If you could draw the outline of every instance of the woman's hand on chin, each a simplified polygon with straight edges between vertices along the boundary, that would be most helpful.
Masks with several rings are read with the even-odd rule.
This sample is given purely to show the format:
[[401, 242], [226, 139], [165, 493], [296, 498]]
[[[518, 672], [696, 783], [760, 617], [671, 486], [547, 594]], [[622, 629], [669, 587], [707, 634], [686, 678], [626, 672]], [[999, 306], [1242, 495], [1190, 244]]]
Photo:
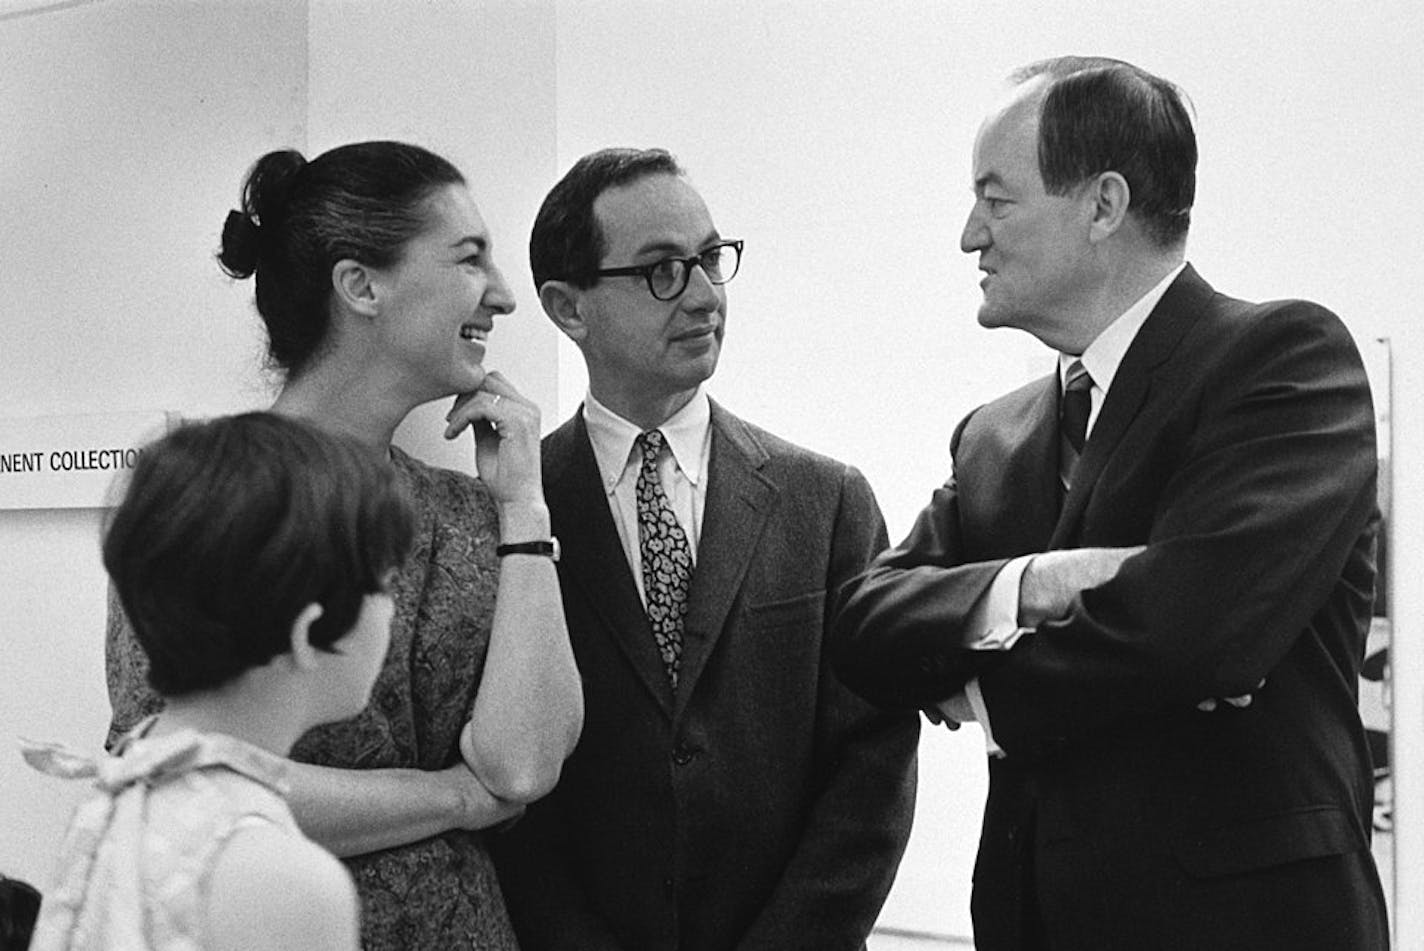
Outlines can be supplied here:
[[544, 503], [541, 480], [540, 453], [540, 435], [541, 415], [537, 405], [525, 397], [496, 370], [487, 374], [480, 389], [457, 397], [446, 419], [445, 439], [454, 439], [468, 427], [474, 435], [477, 471], [501, 506], [531, 504], [542, 507]]

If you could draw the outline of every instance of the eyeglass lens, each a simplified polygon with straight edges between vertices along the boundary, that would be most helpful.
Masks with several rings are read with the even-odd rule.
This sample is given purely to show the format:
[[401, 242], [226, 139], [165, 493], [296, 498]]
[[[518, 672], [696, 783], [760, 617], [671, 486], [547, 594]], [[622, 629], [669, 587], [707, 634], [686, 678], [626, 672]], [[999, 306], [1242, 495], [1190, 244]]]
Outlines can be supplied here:
[[[650, 290], [660, 299], [672, 299], [684, 291], [690, 279], [690, 270], [686, 260], [671, 258], [660, 262], [649, 273]], [[739, 253], [736, 245], [720, 245], [708, 249], [700, 254], [697, 259], [712, 284], [717, 285], [726, 283], [735, 275], [739, 266]]]

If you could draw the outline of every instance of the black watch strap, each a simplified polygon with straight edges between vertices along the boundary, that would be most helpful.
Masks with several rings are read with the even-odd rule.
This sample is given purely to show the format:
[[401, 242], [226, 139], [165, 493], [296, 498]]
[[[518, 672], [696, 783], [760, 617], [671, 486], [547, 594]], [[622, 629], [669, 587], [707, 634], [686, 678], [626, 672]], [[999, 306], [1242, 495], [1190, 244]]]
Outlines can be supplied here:
[[546, 540], [539, 540], [516, 543], [498, 544], [495, 551], [498, 557], [517, 554], [536, 555], [550, 558], [554, 562], [559, 561], [561, 550], [557, 537], [552, 537]]

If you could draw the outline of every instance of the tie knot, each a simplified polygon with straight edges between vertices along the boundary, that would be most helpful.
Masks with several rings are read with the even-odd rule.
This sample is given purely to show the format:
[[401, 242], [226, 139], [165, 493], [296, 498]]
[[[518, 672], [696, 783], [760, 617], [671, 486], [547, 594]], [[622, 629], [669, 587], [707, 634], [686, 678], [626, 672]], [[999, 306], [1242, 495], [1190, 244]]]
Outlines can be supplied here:
[[645, 461], [655, 460], [661, 450], [664, 443], [664, 437], [660, 430], [655, 429], [641, 433], [638, 440]]
[[1078, 359], [1070, 364], [1065, 376], [1064, 392], [1076, 392], [1088, 390], [1093, 386], [1094, 382], [1084, 365]]

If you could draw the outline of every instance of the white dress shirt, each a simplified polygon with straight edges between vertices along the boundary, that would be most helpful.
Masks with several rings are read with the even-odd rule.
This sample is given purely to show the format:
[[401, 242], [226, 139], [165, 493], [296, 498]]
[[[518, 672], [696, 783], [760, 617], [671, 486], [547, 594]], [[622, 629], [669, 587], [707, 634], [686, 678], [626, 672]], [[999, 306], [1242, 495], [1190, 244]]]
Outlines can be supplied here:
[[[1103, 330], [1079, 356], [1060, 353], [1058, 369], [1060, 393], [1069, 367], [1074, 360], [1081, 360], [1092, 379], [1090, 410], [1085, 439], [1090, 436], [1113, 380], [1131, 344], [1152, 311], [1187, 264], [1182, 262]], [[1012, 559], [999, 571], [990, 587], [975, 606], [966, 623], [965, 646], [977, 650], [1008, 650], [1022, 636], [1034, 629], [1018, 626], [1019, 587], [1023, 573], [1033, 554]], [[994, 742], [988, 712], [976, 677], [965, 685], [964, 697], [984, 731], [990, 755], [1003, 756], [1003, 750]], [[955, 696], [946, 705], [964, 711]]]
[[[665, 445], [656, 462], [663, 489], [688, 540], [695, 568], [707, 488], [707, 468], [711, 445], [710, 400], [700, 387], [693, 399], [657, 428], [663, 433]], [[634, 444], [643, 430], [604, 406], [588, 392], [584, 404], [584, 418], [613, 519], [639, 593], [646, 607], [641, 560], [635, 487], [642, 464], [642, 453]]]

